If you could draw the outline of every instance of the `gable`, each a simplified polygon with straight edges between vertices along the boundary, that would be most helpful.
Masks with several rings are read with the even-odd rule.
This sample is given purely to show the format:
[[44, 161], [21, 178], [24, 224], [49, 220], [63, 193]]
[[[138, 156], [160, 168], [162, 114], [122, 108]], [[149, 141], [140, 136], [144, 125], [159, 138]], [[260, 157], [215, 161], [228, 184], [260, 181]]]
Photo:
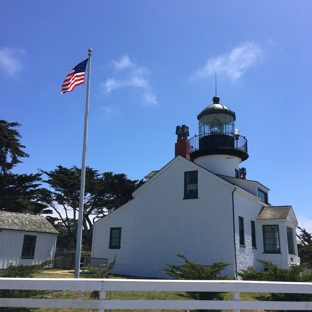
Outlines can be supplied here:
[[58, 232], [46, 218], [42, 216], [34, 215], [4, 211], [0, 211], [0, 229], [23, 231], [37, 232], [48, 233], [58, 234]]
[[102, 223], [105, 222], [109, 222], [109, 220], [115, 216], [117, 215], [115, 214], [121, 214], [126, 210], [133, 208], [134, 204], [134, 199], [131, 200], [120, 207], [107, 215], [98, 220], [94, 222], [94, 228], [98, 226]]
[[[158, 171], [153, 171], [155, 172], [149, 180], [145, 182], [142, 186], [133, 193], [133, 197], [134, 197], [141, 192], [147, 188], [152, 184], [158, 179], [161, 179], [162, 175], [175, 175], [177, 171], [181, 172], [190, 171], [196, 171], [200, 172], [206, 176], [211, 178], [216, 181], [232, 189], [233, 185], [227, 181], [199, 165], [181, 156], [177, 156]], [[170, 187], [170, 185], [167, 186]]]
[[257, 220], [269, 220], [280, 219], [288, 220], [290, 221], [298, 224], [296, 217], [292, 208], [293, 207], [289, 205], [287, 206], [271, 206], [263, 207], [258, 216], [257, 215]]
[[[225, 192], [230, 195], [234, 187], [232, 184], [198, 165], [180, 156], [179, 155], [157, 172], [137, 190], [133, 194], [133, 199], [106, 216], [94, 223], [94, 235], [104, 224], [112, 226], [124, 224], [126, 218], [131, 223], [135, 217], [140, 218], [147, 213], [149, 218], [152, 214], [157, 219], [160, 214], [164, 219], [166, 214], [171, 214], [173, 210], [177, 208], [180, 212], [184, 209], [188, 210], [191, 206], [197, 212], [203, 209], [209, 211], [208, 206], [211, 210], [222, 202], [227, 202], [231, 196], [221, 196]], [[194, 201], [185, 200], [185, 172], [191, 172], [198, 171], [198, 182], [199, 198]], [[215, 200], [208, 200], [206, 196], [210, 196]], [[165, 221], [160, 222], [162, 225]], [[219, 200], [216, 198], [222, 198]]]
[[291, 206], [291, 209], [287, 217], [287, 221], [288, 220], [297, 224], [298, 226], [298, 221], [294, 212], [293, 208]]

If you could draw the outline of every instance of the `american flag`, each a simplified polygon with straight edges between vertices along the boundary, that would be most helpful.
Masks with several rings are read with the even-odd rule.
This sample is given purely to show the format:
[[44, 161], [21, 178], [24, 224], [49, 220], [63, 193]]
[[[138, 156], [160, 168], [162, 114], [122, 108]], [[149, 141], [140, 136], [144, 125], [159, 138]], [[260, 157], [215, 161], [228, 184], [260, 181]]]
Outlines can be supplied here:
[[62, 85], [61, 92], [62, 95], [66, 92], [70, 92], [74, 90], [76, 86], [78, 86], [84, 83], [84, 79], [88, 58], [73, 68], [66, 77]]

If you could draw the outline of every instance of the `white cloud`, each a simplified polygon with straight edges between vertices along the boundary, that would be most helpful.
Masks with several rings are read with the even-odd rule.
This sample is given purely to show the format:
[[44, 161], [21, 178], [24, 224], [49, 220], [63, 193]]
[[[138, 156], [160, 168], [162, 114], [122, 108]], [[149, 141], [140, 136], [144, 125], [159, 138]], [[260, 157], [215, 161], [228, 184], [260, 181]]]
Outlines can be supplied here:
[[131, 77], [124, 79], [117, 80], [113, 78], [109, 78], [104, 82], [101, 83], [101, 86], [104, 87], [105, 93], [110, 93], [115, 90], [119, 88], [128, 87], [142, 88], [147, 89], [148, 87], [148, 82], [144, 77], [138, 76], [131, 76]]
[[106, 82], [102, 82], [101, 85], [105, 89], [105, 93], [109, 93], [115, 89], [119, 88], [119, 84], [116, 80], [112, 78], [108, 78]]
[[105, 112], [105, 114], [110, 114], [114, 113], [114, 111], [112, 107], [110, 106], [105, 106], [104, 108], [103, 106], [101, 110]]
[[115, 70], [116, 70], [112, 78], [107, 78], [106, 82], [102, 82], [100, 85], [103, 89], [105, 94], [109, 94], [112, 92], [122, 88], [135, 88], [141, 92], [141, 96], [143, 99], [143, 105], [157, 105], [157, 100], [155, 95], [151, 92], [151, 88], [150, 83], [147, 77], [149, 75], [149, 71], [145, 67], [137, 65], [135, 61], [130, 60], [130, 59], [127, 55], [123, 55], [118, 61], [113, 60], [112, 63]]
[[149, 85], [148, 80], [143, 77], [143, 76], [135, 74], [130, 77], [130, 79], [125, 81], [125, 86], [129, 86], [141, 88], [148, 88]]
[[22, 58], [25, 54], [25, 51], [22, 49], [14, 49], [5, 47], [0, 50], [0, 67], [7, 73], [12, 76], [15, 76], [22, 68], [23, 67], [22, 62]]
[[251, 67], [256, 64], [263, 53], [261, 47], [254, 42], [250, 41], [251, 42], [246, 42], [236, 47], [228, 53], [212, 58], [208, 59], [206, 65], [195, 72], [191, 79], [198, 79], [205, 78], [216, 73], [223, 73], [227, 75], [232, 81], [236, 81]]
[[116, 69], [119, 70], [120, 70], [131, 67], [135, 67], [135, 66], [131, 61], [127, 55], [125, 55], [121, 57], [120, 60], [116, 61], [113, 60], [112, 62]]
[[157, 105], [158, 104], [155, 95], [149, 92], [146, 92], [144, 95], [144, 99], [143, 103], [146, 105], [151, 106]]

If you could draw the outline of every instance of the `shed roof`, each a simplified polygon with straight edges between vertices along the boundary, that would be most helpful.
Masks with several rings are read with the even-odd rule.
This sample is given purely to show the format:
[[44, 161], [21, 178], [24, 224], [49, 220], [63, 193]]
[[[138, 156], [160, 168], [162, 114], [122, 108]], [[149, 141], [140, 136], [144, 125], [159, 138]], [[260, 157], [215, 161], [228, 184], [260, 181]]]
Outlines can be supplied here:
[[287, 217], [289, 213], [292, 209], [292, 206], [266, 206], [268, 207], [263, 207], [258, 216], [257, 215], [257, 220], [261, 220], [278, 219], [287, 219]]
[[42, 216], [11, 212], [4, 211], [0, 211], [0, 229], [14, 230], [25, 231], [37, 232], [58, 234], [58, 232], [46, 218]]

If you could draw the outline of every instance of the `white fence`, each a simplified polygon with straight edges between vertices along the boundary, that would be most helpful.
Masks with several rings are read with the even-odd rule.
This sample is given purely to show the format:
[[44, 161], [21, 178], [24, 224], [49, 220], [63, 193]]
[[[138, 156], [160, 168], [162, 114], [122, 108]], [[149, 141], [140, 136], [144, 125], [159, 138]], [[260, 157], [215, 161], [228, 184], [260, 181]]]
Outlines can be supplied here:
[[[261, 301], [240, 301], [240, 293], [245, 292], [274, 293], [293, 293], [312, 294], [312, 283], [261, 282], [249, 281], [203, 281], [199, 280], [195, 281], [185, 280], [144, 280], [134, 279], [130, 280], [120, 279], [43, 279], [33, 278], [29, 279], [25, 278], [0, 278], [0, 289], [21, 290], [56, 290], [89, 291], [96, 290], [100, 292], [100, 300], [56, 299], [0, 298], [0, 311], [1, 307], [58, 308], [95, 309], [99, 311], [104, 311], [104, 309], [134, 309], [138, 310], [143, 309], [171, 309], [190, 310], [207, 309], [240, 311], [241, 310], [312, 310], [312, 302], [283, 302]], [[106, 300], [106, 293], [111, 291], [147, 291], [156, 292], [161, 291], [184, 292], [232, 292], [232, 300], [217, 301], [191, 300]]]

